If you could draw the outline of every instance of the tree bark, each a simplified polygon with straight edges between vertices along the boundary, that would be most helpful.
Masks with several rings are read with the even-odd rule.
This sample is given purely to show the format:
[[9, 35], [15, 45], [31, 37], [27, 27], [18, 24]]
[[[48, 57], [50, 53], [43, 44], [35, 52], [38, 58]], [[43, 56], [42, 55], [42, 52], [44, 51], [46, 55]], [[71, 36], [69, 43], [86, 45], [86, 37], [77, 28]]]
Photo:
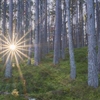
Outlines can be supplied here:
[[[12, 38], [13, 24], [13, 0], [10, 0], [9, 5], [9, 32], [8, 37], [12, 42]], [[8, 59], [7, 59], [5, 72], [5, 76], [6, 78], [10, 78], [12, 75], [12, 67], [11, 58], [11, 54]]]
[[69, 43], [69, 48], [70, 60], [70, 64], [71, 68], [70, 77], [73, 79], [75, 79], [76, 75], [76, 67], [74, 57], [74, 51], [73, 47], [72, 34], [72, 29], [70, 15], [70, 0], [66, 0], [66, 7], [67, 17], [68, 25], [68, 29]]
[[60, 46], [60, 39], [59, 41], [60, 37], [59, 39], [61, 33], [59, 32], [61, 32], [60, 27], [61, 22], [60, 24], [60, 18], [59, 14], [60, 14], [61, 7], [60, 2], [61, 4], [61, 0], [56, 0], [56, 21], [55, 30], [54, 43], [54, 55], [53, 62], [54, 64], [58, 64], [59, 62]]
[[97, 86], [98, 88], [98, 80], [97, 65], [97, 61], [96, 46], [96, 40], [95, 25], [95, 19], [94, 15], [95, 17], [94, 12], [94, 0], [87, 0], [87, 8], [88, 22], [88, 85], [96, 88]]
[[34, 65], [37, 66], [39, 65], [39, 0], [35, 0], [36, 4], [35, 8], [36, 6], [36, 16], [35, 20], [36, 18], [35, 22], [36, 26], [35, 31], [35, 38], [34, 51]]

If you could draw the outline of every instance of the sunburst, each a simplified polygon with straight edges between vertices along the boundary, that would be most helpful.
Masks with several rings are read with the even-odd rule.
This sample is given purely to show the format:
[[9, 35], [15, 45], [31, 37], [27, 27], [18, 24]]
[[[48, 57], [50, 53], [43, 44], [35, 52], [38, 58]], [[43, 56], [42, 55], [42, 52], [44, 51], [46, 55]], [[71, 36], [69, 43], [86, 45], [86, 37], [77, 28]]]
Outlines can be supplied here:
[[30, 44], [25, 45], [24, 43], [29, 41], [31, 39], [24, 40], [25, 37], [30, 33], [31, 29], [25, 34], [24, 35], [24, 36], [19, 38], [18, 40], [18, 36], [14, 37], [16, 36], [13, 36], [12, 40], [8, 34], [8, 37], [7, 37], [2, 34], [1, 35], [2, 40], [1, 38], [1, 40], [3, 49], [0, 54], [4, 57], [5, 55], [7, 57], [6, 61], [6, 63], [9, 58], [10, 60], [10, 56], [12, 59], [13, 57], [17, 59], [15, 59], [16, 63], [20, 63], [18, 61], [19, 57], [22, 61], [23, 59], [23, 57], [29, 58], [27, 54], [23, 53], [26, 51], [28, 51], [27, 48], [28, 47], [30, 47]]

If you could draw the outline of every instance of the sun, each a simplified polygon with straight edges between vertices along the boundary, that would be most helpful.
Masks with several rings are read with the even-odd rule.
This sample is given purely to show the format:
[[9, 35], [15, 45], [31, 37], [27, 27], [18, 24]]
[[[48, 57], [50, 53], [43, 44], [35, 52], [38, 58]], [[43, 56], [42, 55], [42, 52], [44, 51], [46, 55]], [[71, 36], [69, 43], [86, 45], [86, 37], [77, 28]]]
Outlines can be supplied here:
[[24, 43], [29, 41], [30, 39], [23, 40], [25, 39], [23, 38], [27, 38], [26, 37], [31, 31], [31, 29], [28, 29], [30, 30], [26, 32], [22, 37], [18, 38], [20, 36], [16, 35], [18, 36], [13, 35], [13, 36], [11, 39], [9, 34], [8, 37], [7, 37], [2, 34], [0, 35], [1, 39], [2, 45], [1, 45], [3, 50], [4, 51], [0, 52], [0, 56], [1, 54], [3, 58], [5, 55], [7, 57], [5, 63], [7, 63], [7, 61], [11, 58], [9, 57], [13, 58], [10, 60], [12, 61], [14, 57], [16, 63], [19, 64], [19, 59], [22, 60], [23, 60], [24, 57], [29, 59], [30, 57], [24, 52], [28, 52], [28, 49], [27, 51], [26, 47], [30, 47], [30, 43], [29, 45], [24, 45]]
[[9, 48], [11, 51], [15, 51], [16, 49], [16, 45], [12, 44], [9, 46]]

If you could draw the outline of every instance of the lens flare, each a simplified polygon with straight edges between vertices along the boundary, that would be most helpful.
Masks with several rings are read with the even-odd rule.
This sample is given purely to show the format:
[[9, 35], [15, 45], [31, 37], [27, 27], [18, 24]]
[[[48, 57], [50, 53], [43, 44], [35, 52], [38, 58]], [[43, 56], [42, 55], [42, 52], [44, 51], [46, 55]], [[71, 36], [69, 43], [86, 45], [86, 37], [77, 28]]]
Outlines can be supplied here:
[[[0, 39], [2, 43], [1, 45], [2, 49], [2, 52], [1, 50], [0, 55], [4, 56], [2, 57], [7, 56], [7, 58], [5, 62], [7, 62], [8, 59], [10, 59], [8, 58], [12, 56], [13, 59], [14, 57], [16, 63], [19, 63], [18, 60], [19, 62], [19, 59], [23, 60], [23, 58], [28, 58], [29, 59], [28, 55], [26, 55], [28, 54], [24, 52], [28, 52], [28, 49], [27, 48], [31, 46], [27, 44], [27, 45], [24, 44], [30, 40], [29, 38], [25, 40], [24, 38], [26, 38], [27, 34], [28, 36], [31, 31], [31, 28], [29, 31], [25, 33], [22, 37], [18, 38], [20, 37], [18, 36], [13, 35], [16, 36], [11, 39], [9, 35], [7, 36], [9, 37], [7, 37], [2, 34], [0, 35], [1, 39]], [[16, 60], [15, 58], [16, 56], [17, 57]]]
[[9, 46], [10, 50], [15, 51], [16, 49], [16, 45], [12, 44]]

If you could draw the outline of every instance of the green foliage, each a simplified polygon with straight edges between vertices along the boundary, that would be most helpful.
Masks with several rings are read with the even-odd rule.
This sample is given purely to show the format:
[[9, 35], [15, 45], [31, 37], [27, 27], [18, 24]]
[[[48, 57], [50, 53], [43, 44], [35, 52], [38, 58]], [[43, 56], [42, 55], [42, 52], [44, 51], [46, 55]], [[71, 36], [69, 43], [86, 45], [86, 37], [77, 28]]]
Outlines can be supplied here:
[[[49, 54], [47, 56], [41, 63], [38, 67], [33, 66], [35, 65], [29, 65], [31, 66], [26, 65], [26, 61], [20, 65], [24, 78], [26, 82], [25, 86], [23, 86], [22, 81], [18, 72], [18, 70], [15, 66], [13, 69], [13, 77], [10, 79], [4, 79], [3, 74], [4, 73], [0, 73], [0, 79], [1, 77], [0, 84], [0, 91], [4, 92], [13, 93], [11, 92], [15, 89], [17, 89], [19, 96], [17, 96], [17, 97], [10, 94], [8, 95], [0, 95], [0, 100], [26, 100], [24, 94], [24, 88], [26, 88], [27, 95], [32, 98], [36, 98], [36, 100], [100, 100], [100, 94], [99, 96], [100, 91], [100, 87], [99, 87], [96, 89], [87, 86], [87, 48], [81, 48], [79, 49], [75, 49], [75, 57], [77, 69], [77, 76], [75, 80], [72, 80], [70, 77], [70, 66], [69, 59], [68, 50], [65, 51], [67, 52], [66, 59], [61, 61], [58, 65], [53, 65], [52, 62], [53, 54], [52, 52]], [[0, 71], [2, 67], [1, 65], [0, 69]], [[33, 62], [35, 61], [32, 58]]]

